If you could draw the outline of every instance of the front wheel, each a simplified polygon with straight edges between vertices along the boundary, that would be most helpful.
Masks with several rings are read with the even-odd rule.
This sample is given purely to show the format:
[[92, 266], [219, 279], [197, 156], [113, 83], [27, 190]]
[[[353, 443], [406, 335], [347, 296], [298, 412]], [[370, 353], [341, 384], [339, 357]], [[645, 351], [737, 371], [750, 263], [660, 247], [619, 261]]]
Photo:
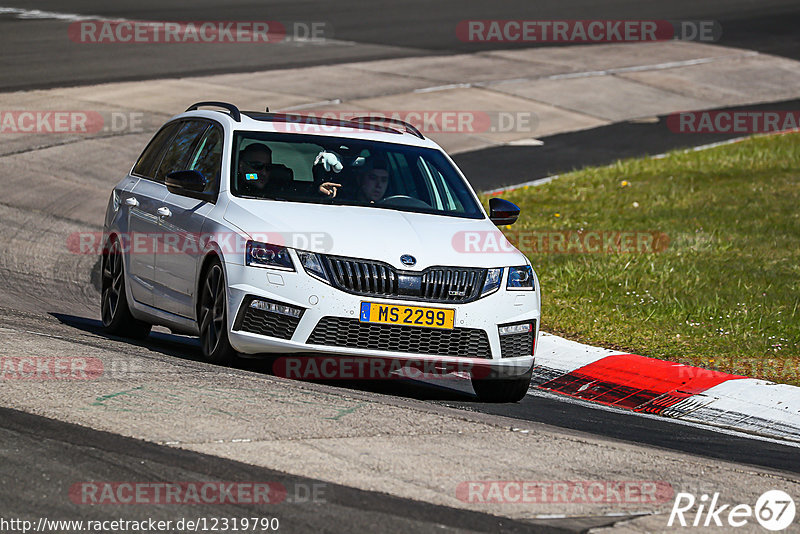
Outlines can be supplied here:
[[143, 339], [149, 334], [152, 325], [135, 319], [131, 313], [127, 301], [122, 251], [119, 241], [115, 239], [111, 243], [109, 249], [102, 254], [101, 269], [102, 276], [101, 295], [101, 311], [102, 323], [107, 332], [114, 335], [138, 339]]
[[203, 355], [206, 360], [211, 363], [226, 365], [231, 363], [237, 354], [230, 344], [227, 329], [227, 310], [226, 287], [222, 266], [219, 260], [215, 260], [207, 269], [201, 286], [199, 310], [199, 329]]
[[530, 371], [523, 376], [511, 379], [511, 378], [496, 379], [488, 378], [471, 378], [472, 386], [480, 401], [484, 402], [499, 403], [505, 403], [518, 402], [524, 398], [530, 386], [532, 372]]

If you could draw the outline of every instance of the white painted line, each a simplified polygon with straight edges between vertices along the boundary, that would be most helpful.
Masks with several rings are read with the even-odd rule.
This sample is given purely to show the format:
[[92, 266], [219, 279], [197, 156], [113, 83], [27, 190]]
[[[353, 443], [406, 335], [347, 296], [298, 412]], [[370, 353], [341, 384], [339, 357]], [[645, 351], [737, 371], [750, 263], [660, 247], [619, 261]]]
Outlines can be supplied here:
[[536, 186], [551, 182], [552, 181], [559, 178], [561, 175], [559, 174], [549, 176], [510, 186], [503, 187], [485, 191], [484, 190], [483, 194], [493, 195], [492, 194], [502, 193], [512, 191], [520, 188], [532, 186]]
[[508, 142], [507, 145], [512, 146], [543, 146], [544, 142], [538, 139], [534, 138], [526, 138], [524, 139], [520, 139]]
[[[800, 129], [794, 129], [785, 131], [750, 135], [693, 147], [678, 151], [676, 153], [687, 153], [711, 149], [722, 146], [741, 142], [748, 139], [774, 135], [780, 135], [797, 131], [800, 131]], [[509, 186], [502, 187], [481, 192], [484, 194], [490, 195], [512, 191], [523, 187], [543, 185], [561, 177], [561, 173], [553, 175], [521, 183]], [[662, 153], [652, 156], [647, 156], [648, 159], [662, 159], [668, 156], [670, 153]], [[605, 168], [614, 166], [617, 163], [614, 163], [600, 167]]]
[[36, 19], [51, 20], [74, 21], [94, 20], [99, 21], [127, 21], [127, 19], [119, 18], [109, 18], [93, 15], [85, 15], [45, 11], [6, 7], [0, 7], [0, 15], [8, 14], [17, 16], [16, 18], [27, 20]]
[[635, 72], [670, 69], [705, 64], [710, 63], [724, 59], [748, 57], [752, 57], [760, 55], [758, 52], [750, 51], [745, 53], [736, 55], [717, 57], [710, 57], [653, 64], [614, 68], [604, 70], [559, 74], [548, 76], [543, 79], [555, 80], [603, 76]]
[[424, 88], [419, 88], [412, 91], [415, 93], [426, 93], [440, 91], [448, 90], [458, 88], [470, 88], [475, 85], [471, 83], [455, 83], [453, 84], [449, 84]]
[[22, 332], [35, 335], [46, 337], [63, 340], [67, 341], [71, 341], [75, 341], [69, 338], [51, 334], [34, 331], [24, 330], [22, 330]]
[[[87, 15], [46, 11], [35, 9], [26, 9], [10, 7], [0, 7], [0, 15], [12, 15], [21, 20], [55, 20], [71, 22], [86, 21], [121, 22], [157, 22], [155, 21], [137, 21], [121, 17], [111, 18], [94, 15]], [[353, 46], [359, 44], [358, 42], [323, 38], [307, 38], [290, 36], [287, 34], [286, 39], [272, 44], [296, 46], [317, 45], [329, 45], [333, 44], [343, 46]]]
[[413, 93], [426, 93], [461, 88], [481, 88], [507, 84], [531, 82], [541, 80], [555, 80], [581, 78], [612, 75], [618, 74], [656, 70], [661, 70], [705, 64], [726, 59], [759, 56], [759, 52], [749, 51], [741, 54], [713, 57], [708, 57], [652, 64], [613, 68], [604, 70], [585, 71], [542, 76], [524, 77], [466, 83], [454, 83], [415, 89]]
[[287, 39], [273, 44], [287, 44], [299, 46], [318, 46], [334, 44], [341, 46], [355, 46], [361, 44], [357, 42], [324, 38], [311, 38], [291, 37], [287, 35]]
[[[736, 143], [743, 141], [750, 138], [755, 136], [745, 136], [736, 138], [717, 142], [698, 146], [683, 150], [681, 153], [686, 153], [700, 151], [705, 150]], [[670, 153], [663, 153], [651, 156], [650, 155], [650, 159], [662, 159], [668, 156]]]

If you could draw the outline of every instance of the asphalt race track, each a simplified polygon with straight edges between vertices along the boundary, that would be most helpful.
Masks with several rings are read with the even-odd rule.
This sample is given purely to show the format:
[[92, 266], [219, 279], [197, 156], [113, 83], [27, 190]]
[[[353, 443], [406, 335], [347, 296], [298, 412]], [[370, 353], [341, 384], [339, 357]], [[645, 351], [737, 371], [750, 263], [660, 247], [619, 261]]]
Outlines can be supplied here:
[[[61, 504], [59, 498], [64, 489], [60, 481], [78, 478], [119, 480], [157, 471], [161, 480], [211, 479], [228, 481], [241, 480], [269, 480], [281, 484], [287, 491], [286, 501], [273, 505], [247, 506], [228, 504], [205, 508], [193, 507], [191, 513], [194, 517], [213, 516], [242, 516], [279, 517], [281, 529], [294, 532], [319, 532], [347, 530], [362, 532], [378, 531], [399, 533], [430, 530], [484, 532], [570, 532], [575, 530], [551, 525], [534, 526], [504, 518], [416, 502], [379, 493], [333, 485], [201, 454], [172, 449], [2, 408], [0, 412], [0, 434], [6, 451], [13, 451], [0, 466], [3, 479], [17, 481], [0, 488], [4, 516], [24, 516], [26, 511], [43, 508], [44, 501], [52, 518], [61, 515], [78, 519], [104, 519], [102, 511], [82, 509], [74, 503]], [[175, 520], [174, 511], [163, 506], [159, 511], [149, 507], [123, 511], [127, 520]], [[315, 487], [324, 487], [324, 503], [304, 503], [307, 489]], [[26, 472], [39, 472], [41, 477], [24, 476]]]
[[[301, 44], [283, 46], [279, 51], [217, 45], [188, 45], [164, 48], [106, 47], [63, 43], [69, 21], [46, 18], [21, 19], [0, 9], [0, 100], [10, 91], [132, 80], [331, 64], [349, 61], [470, 52], [481, 49], [455, 38], [455, 24], [464, 19], [540, 18], [579, 19], [714, 19], [724, 27], [724, 44], [800, 60], [800, 5], [795, 1], [642, 2], [618, 0], [603, 2], [524, 1], [465, 3], [452, 0], [366, 3], [355, 0], [277, 3], [197, 1], [189, 5], [168, 0], [107, 3], [94, 0], [65, 2], [8, 0], [1, 7], [142, 20], [232, 20], [325, 21], [333, 30], [334, 43], [325, 46]], [[17, 178], [27, 162], [25, 153], [12, 167], [0, 162], [5, 194], [0, 199], [0, 333], [6, 346], [21, 351], [64, 346], [63, 350], [111, 353], [152, 366], [172, 365], [199, 382], [225, 380], [267, 387], [275, 382], [263, 360], [242, 360], [232, 369], [215, 368], [202, 362], [195, 341], [160, 330], [141, 343], [109, 337], [100, 330], [97, 257], [63, 254], [47, 237], [98, 226], [112, 181], [111, 177], [77, 173], [83, 158], [106, 159], [110, 145], [99, 138], [87, 153], [73, 153], [68, 145], [55, 148], [43, 171], [55, 175], [66, 167], [73, 172], [67, 180], [26, 183]], [[166, 439], [145, 441], [132, 438], [141, 429], [123, 414], [114, 432], [95, 430], [20, 410], [26, 402], [3, 399], [0, 416], [0, 516], [35, 517], [44, 513], [76, 519], [108, 518], [124, 513], [126, 518], [176, 518], [175, 508], [153, 506], [117, 508], [85, 507], [64, 500], [65, 492], [75, 480], [272, 480], [291, 488], [317, 484], [318, 479], [168, 445]], [[385, 383], [330, 383], [303, 385], [318, 395], [383, 404], [399, 411], [411, 407], [448, 421], [522, 428], [527, 432], [626, 450], [631, 446], [647, 454], [684, 458], [693, 465], [725, 465], [737, 473], [764, 472], [778, 480], [797, 480], [800, 473], [797, 446], [566, 401], [554, 395], [532, 394], [516, 405], [488, 405], [477, 402], [467, 381], [447, 387], [408, 380]], [[287, 532], [429, 532], [434, 531], [517, 532], [572, 532], [611, 525], [629, 516], [594, 516], [511, 519], [400, 496], [374, 484], [367, 490], [327, 482], [325, 502], [243, 508], [238, 506], [194, 507], [184, 514], [203, 516], [277, 515]], [[548, 137], [532, 162], [529, 150], [506, 146], [459, 154], [455, 159], [469, 176], [486, 176], [472, 184], [482, 190], [519, 183], [515, 176], [542, 177], [590, 164], [725, 140], [731, 136], [670, 136], [657, 124], [623, 123]], [[762, 105], [766, 109], [797, 109], [797, 100]], [[131, 161], [142, 148], [137, 144], [115, 158]], [[485, 163], [501, 159], [507, 162], [499, 174]], [[44, 402], [54, 402], [45, 388], [34, 393]], [[75, 410], [77, 420], [90, 420], [93, 412]], [[73, 187], [83, 192], [79, 199], [70, 194]]]
[[64, 2], [40, 0], [33, 2], [8, 0], [2, 6], [138, 20], [215, 20], [220, 21], [273, 20], [288, 24], [295, 22], [322, 21], [328, 24], [335, 40], [359, 45], [323, 46], [286, 46], [278, 52], [258, 46], [186, 45], [169, 50], [151, 45], [99, 47], [75, 43], [63, 44], [67, 23], [48, 19], [20, 21], [8, 15], [0, 15], [3, 54], [0, 60], [0, 90], [33, 88], [226, 72], [243, 72], [289, 66], [298, 67], [347, 61], [461, 52], [473, 52], [490, 48], [508, 48], [507, 43], [465, 43], [457, 39], [455, 29], [458, 22], [467, 19], [621, 19], [716, 20], [723, 28], [723, 44], [796, 58], [800, 56], [800, 37], [796, 30], [800, 7], [790, 0], [768, 0], [757, 2], [715, 0], [711, 2], [684, 0], [666, 3], [654, 1], [614, 0], [600, 3], [590, 0], [564, 2], [560, 0], [488, 2], [465, 2], [445, 0], [432, 3], [420, 0], [365, 5], [357, 0], [338, 1], [333, 9], [328, 1], [266, 3], [255, 1], [220, 2], [205, 0], [191, 3], [146, 1], [103, 2], [99, 0], [75, 2], [68, 8]]

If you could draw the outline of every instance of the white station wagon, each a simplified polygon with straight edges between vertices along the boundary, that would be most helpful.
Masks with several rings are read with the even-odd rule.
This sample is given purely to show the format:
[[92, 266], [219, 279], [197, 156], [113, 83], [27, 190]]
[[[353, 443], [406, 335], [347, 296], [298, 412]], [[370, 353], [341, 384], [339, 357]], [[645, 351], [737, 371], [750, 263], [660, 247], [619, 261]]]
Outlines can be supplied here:
[[133, 337], [147, 337], [152, 325], [162, 325], [177, 333], [200, 336], [203, 354], [209, 362], [228, 363], [237, 355], [280, 354], [300, 358], [319, 356], [377, 359], [468, 370], [479, 399], [492, 402], [514, 402], [523, 398], [529, 386], [539, 328], [540, 304], [538, 280], [527, 258], [512, 246], [483, 249], [472, 244], [500, 234], [496, 226], [515, 222], [520, 209], [503, 199], [491, 198], [489, 216], [450, 156], [411, 125], [385, 117], [333, 121], [266, 112], [243, 112], [227, 102], [200, 102], [168, 121], [155, 135], [127, 176], [115, 186], [107, 208], [102, 259], [102, 322], [111, 334]]

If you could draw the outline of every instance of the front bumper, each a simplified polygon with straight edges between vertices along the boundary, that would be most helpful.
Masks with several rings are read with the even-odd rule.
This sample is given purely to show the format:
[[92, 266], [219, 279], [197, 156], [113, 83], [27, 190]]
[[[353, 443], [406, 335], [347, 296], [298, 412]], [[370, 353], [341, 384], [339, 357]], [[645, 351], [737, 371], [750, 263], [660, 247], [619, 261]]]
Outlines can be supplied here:
[[[480, 368], [491, 376], [517, 376], [526, 374], [533, 366], [535, 343], [538, 339], [540, 307], [538, 286], [535, 291], [506, 291], [504, 279], [500, 289], [492, 294], [469, 303], [449, 304], [358, 296], [341, 291], [300, 271], [282, 271], [225, 263], [226, 277], [228, 285], [228, 326], [231, 345], [242, 354], [293, 353], [390, 358], [401, 360], [446, 362]], [[359, 323], [360, 304], [364, 301], [401, 305], [447, 308], [455, 309], [455, 330], [441, 330], [404, 326]], [[255, 297], [302, 310], [300, 318], [283, 316], [277, 321], [263, 321], [260, 328], [251, 320], [244, 322], [244, 312]], [[534, 324], [530, 354], [503, 358], [503, 349], [508, 355], [508, 335], [502, 344], [497, 326], [527, 322]], [[270, 334], [264, 336], [251, 330]]]

